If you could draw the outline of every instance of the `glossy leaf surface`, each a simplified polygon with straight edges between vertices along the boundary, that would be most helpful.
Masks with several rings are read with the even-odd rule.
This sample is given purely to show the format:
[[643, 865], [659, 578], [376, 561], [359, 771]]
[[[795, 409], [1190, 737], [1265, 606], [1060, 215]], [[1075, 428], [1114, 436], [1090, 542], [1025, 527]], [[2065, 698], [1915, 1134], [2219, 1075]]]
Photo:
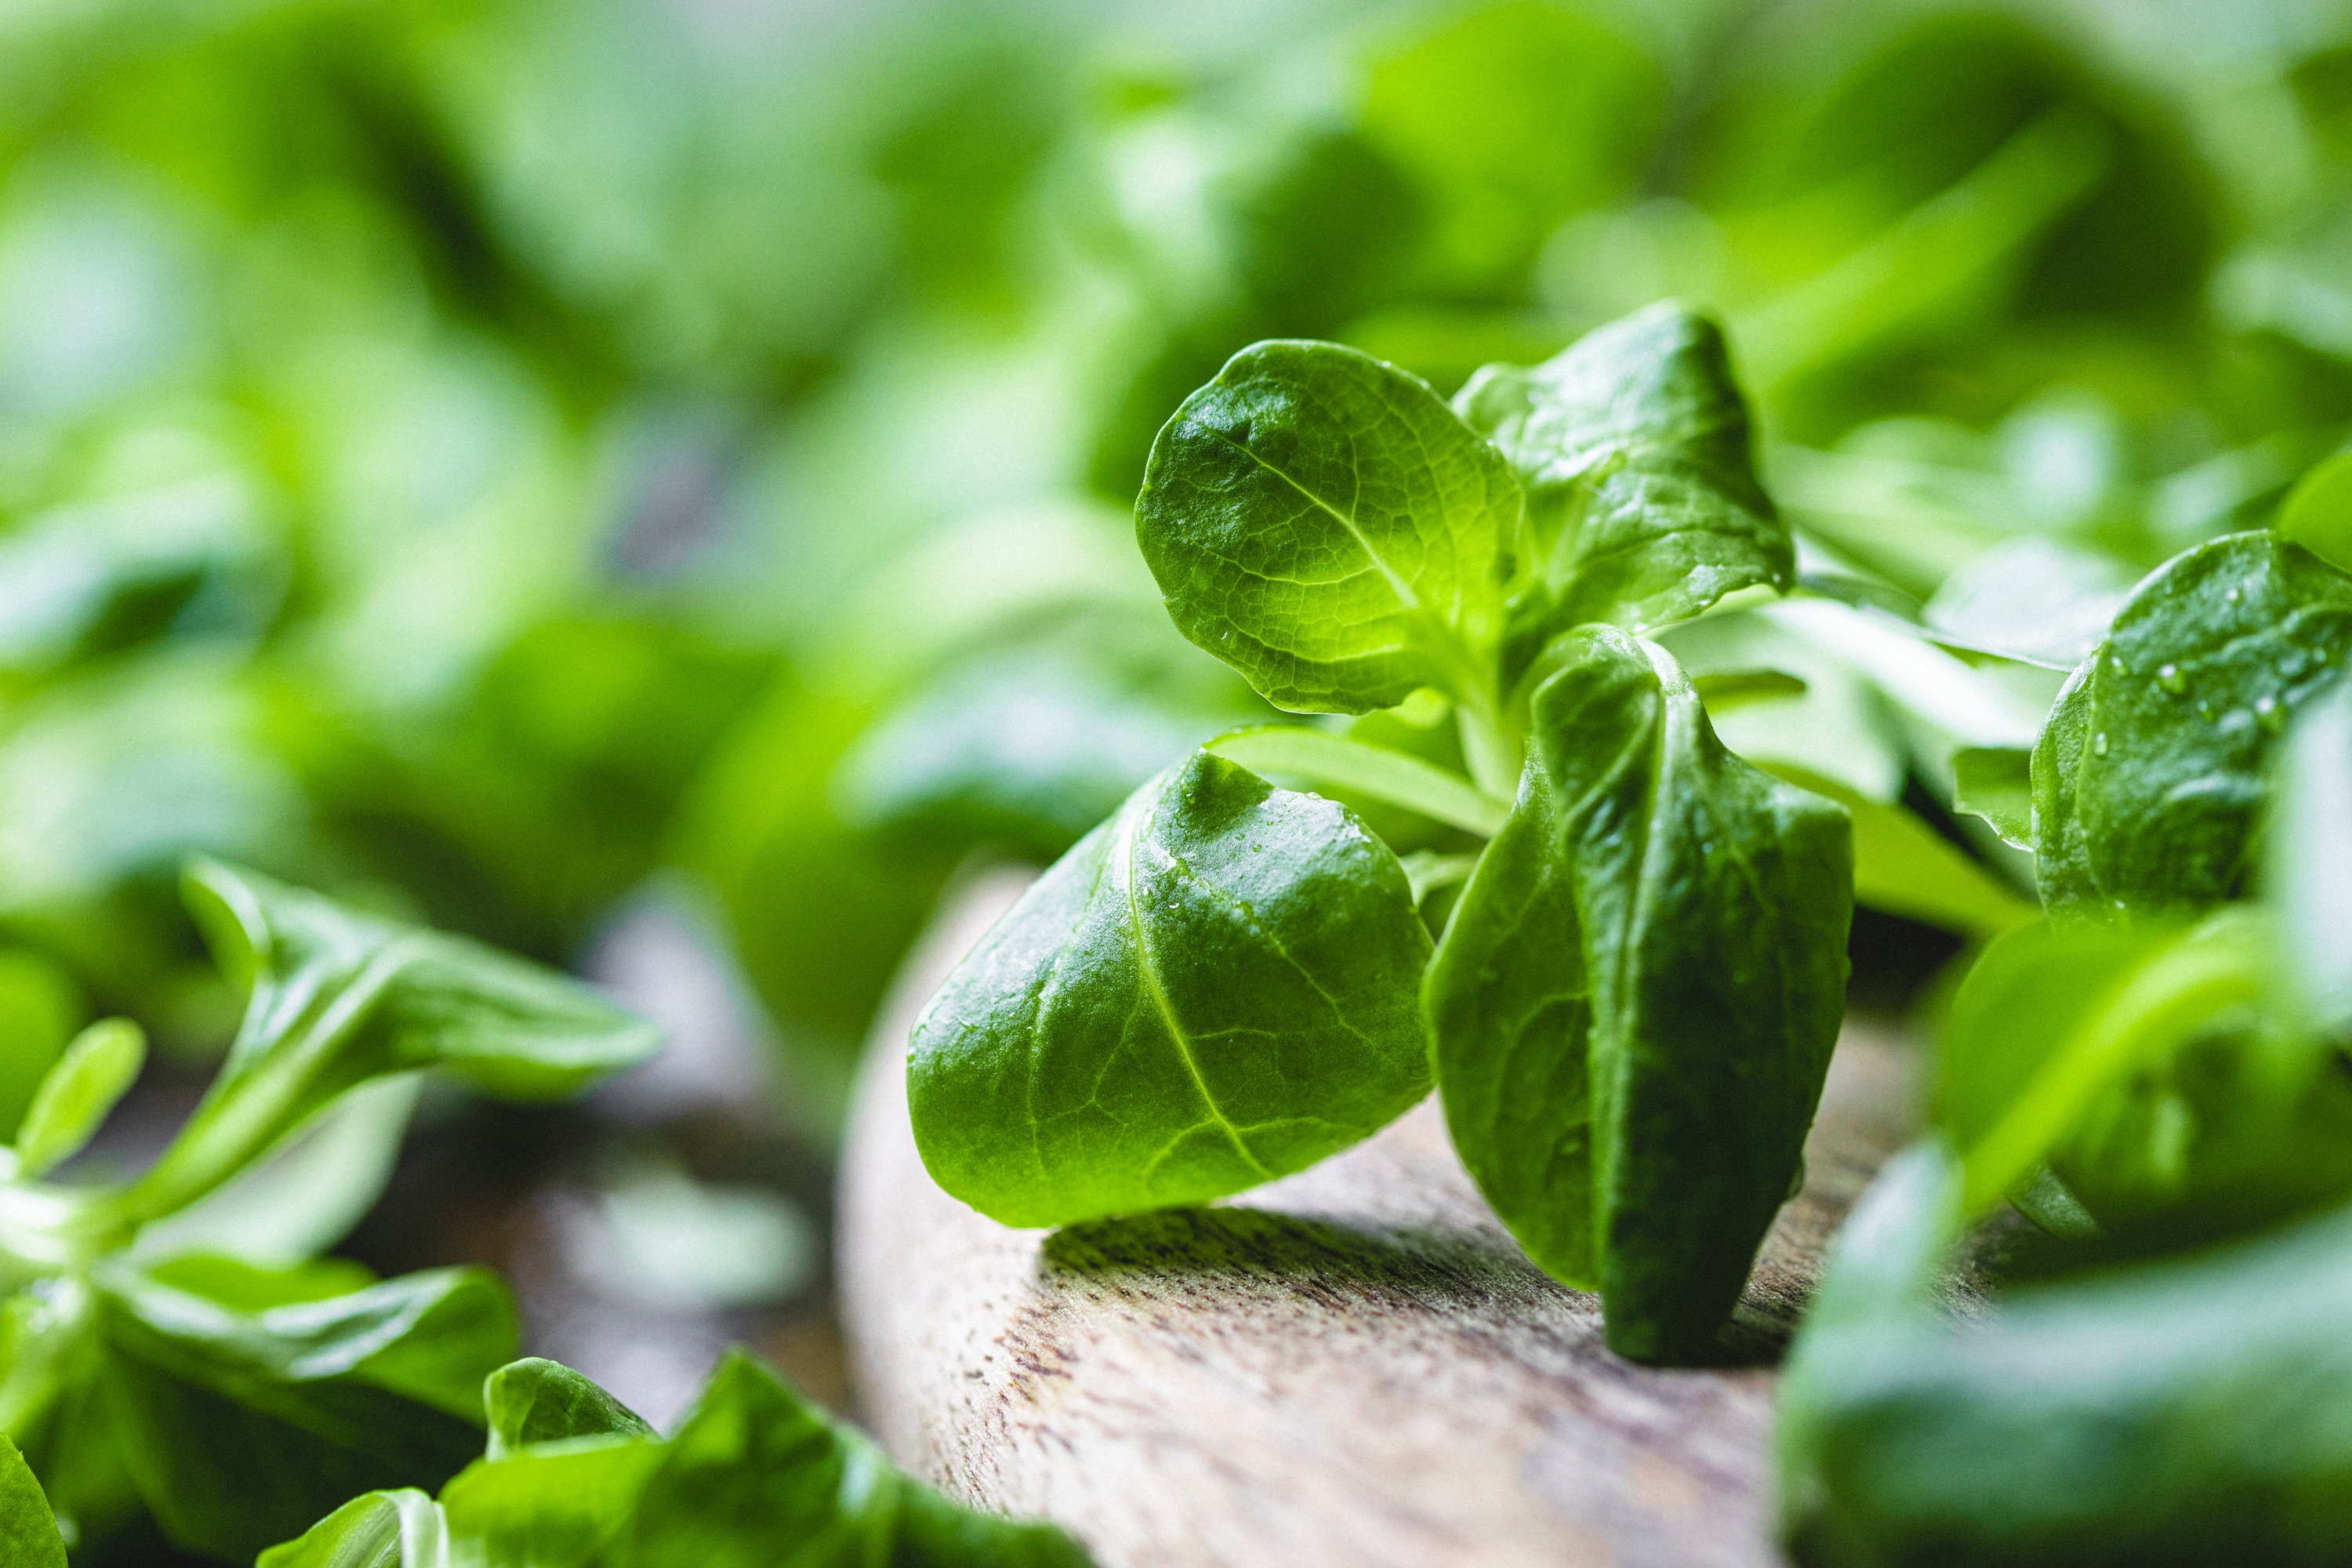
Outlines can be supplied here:
[[1356, 351], [1328, 343], [1266, 342], [1244, 350], [1181, 406], [1156, 440], [1137, 509], [1138, 540], [1180, 630], [1237, 668], [1276, 706], [1297, 711], [1364, 712], [1399, 703], [1419, 688], [1434, 686], [1465, 700], [1494, 702], [1494, 647], [1502, 628], [1502, 563], [1519, 525], [1520, 494], [1502, 458], [1414, 376]]
[[1696, 616], [1730, 593], [1758, 585], [1786, 592], [1796, 576], [1791, 538], [1755, 475], [1750, 416], [1732, 372], [1721, 330], [1706, 317], [1668, 301], [1597, 330], [1535, 368], [1490, 366], [1473, 378], [1454, 402], [1465, 420], [1502, 449], [1527, 494], [1527, 526], [1520, 548], [1554, 602], [1548, 622], [1555, 629], [1600, 621], [1642, 630]]
[[2134, 592], [2097, 651], [2072, 676], [2034, 750], [2032, 770], [2039, 868], [2045, 904], [2054, 912], [2147, 912], [2199, 909], [2245, 890], [2269, 769], [2292, 717], [2336, 683], [2352, 654], [2352, 580], [2299, 546], [2263, 531], [2231, 535], [2178, 555]]
[[1239, 767], [1202, 753], [1152, 780], [1038, 880], [952, 974], [917, 1023], [908, 1079], [917, 1142], [932, 1174], [948, 1191], [1007, 1225], [1049, 1225], [1220, 1196], [1303, 1167], [1383, 1126], [1427, 1091], [1429, 1072], [1414, 993], [1430, 945], [1397, 858], [1341, 806], [1274, 787]]
[[1840, 807], [1742, 763], [1717, 742], [1688, 679], [1660, 648], [1593, 626], [1535, 698], [1536, 742], [1517, 810], [1462, 898], [1426, 987], [1438, 1069], [1457, 1147], [1499, 1214], [1548, 1269], [1602, 1292], [1612, 1346], [1639, 1358], [1675, 1359], [1700, 1354], [1735, 1300], [1766, 1227], [1788, 1193], [1842, 1016], [1853, 872], [1850, 825]]

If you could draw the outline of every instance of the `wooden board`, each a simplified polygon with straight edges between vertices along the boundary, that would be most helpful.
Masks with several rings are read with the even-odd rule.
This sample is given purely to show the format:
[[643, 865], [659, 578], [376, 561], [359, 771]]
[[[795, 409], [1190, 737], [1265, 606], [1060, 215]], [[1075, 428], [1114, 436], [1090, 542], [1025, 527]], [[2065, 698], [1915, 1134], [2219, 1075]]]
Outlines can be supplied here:
[[866, 1420], [899, 1461], [966, 1500], [1059, 1521], [1092, 1548], [1103, 1568], [1514, 1565], [1730, 1568], [1776, 1562], [1768, 1536], [1769, 1360], [1793, 1322], [1831, 1233], [1869, 1177], [1912, 1130], [1910, 1051], [1890, 1033], [1849, 1024], [1808, 1151], [1806, 1184], [1775, 1225], [1731, 1336], [1743, 1364], [1699, 1371], [1642, 1368], [1604, 1350], [1596, 1299], [1559, 1286], [1530, 1265], [1494, 1218], [1454, 1154], [1433, 1100], [1352, 1152], [1223, 1205], [1098, 1222], [1051, 1233], [1005, 1229], [947, 1196], [929, 1179], [912, 1142], [904, 1092], [905, 1037], [921, 1001], [1022, 885], [1003, 878], [971, 888], [940, 921], [886, 1012], [860, 1087], [842, 1174], [839, 1250], [844, 1311]]

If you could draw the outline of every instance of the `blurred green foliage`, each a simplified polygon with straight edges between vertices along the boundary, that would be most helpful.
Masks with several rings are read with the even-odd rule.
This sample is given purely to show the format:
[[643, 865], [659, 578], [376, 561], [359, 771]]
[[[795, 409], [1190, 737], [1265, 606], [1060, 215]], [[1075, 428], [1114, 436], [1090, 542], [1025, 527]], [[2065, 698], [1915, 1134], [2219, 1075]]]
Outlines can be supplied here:
[[[1767, 477], [1803, 539], [1801, 563], [1970, 646], [2054, 661], [2138, 574], [2186, 543], [2257, 521], [2352, 430], [2352, 17], [2318, 0], [2060, 0], [2008, 5], [1704, 0], [1171, 7], [893, 0], [860, 6], [568, 0], [27, 0], [0, 12], [0, 1122], [93, 1005], [138, 1016], [168, 1049], [216, 1046], [232, 1016], [170, 894], [180, 858], [199, 848], [561, 961], [651, 877], [702, 889], [822, 1120], [883, 986], [939, 890], [974, 854], [1047, 858], [1194, 740], [1270, 715], [1161, 614], [1124, 517], [1158, 424], [1237, 348], [1264, 336], [1328, 336], [1391, 358], [1450, 393], [1477, 363], [1537, 358], [1647, 300], [1676, 295], [1717, 313], [1765, 421]], [[1948, 756], [1879, 713], [1848, 784], [1948, 790]], [[2022, 550], [2053, 585], [2046, 615], [2002, 602]]]

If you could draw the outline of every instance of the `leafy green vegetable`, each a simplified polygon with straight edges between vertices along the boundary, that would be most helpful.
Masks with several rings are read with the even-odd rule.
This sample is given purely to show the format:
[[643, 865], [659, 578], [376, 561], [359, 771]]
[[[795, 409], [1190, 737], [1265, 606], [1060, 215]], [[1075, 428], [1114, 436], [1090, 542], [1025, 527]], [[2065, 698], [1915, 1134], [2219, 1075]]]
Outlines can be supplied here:
[[245, 1022], [215, 1081], [171, 1149], [144, 1177], [108, 1203], [110, 1218], [141, 1224], [204, 1196], [337, 1096], [374, 1078], [431, 1067], [447, 1068], [503, 1096], [530, 1099], [568, 1096], [595, 1078], [644, 1059], [658, 1044], [652, 1028], [574, 983], [471, 942], [362, 917], [312, 894], [205, 861], [188, 873], [188, 900], [226, 970], [252, 987]]
[[5, 1434], [0, 1434], [0, 1559], [23, 1568], [67, 1568], [66, 1548], [45, 1495], [28, 1466]]
[[[574, 983], [458, 939], [357, 915], [328, 900], [210, 862], [191, 870], [187, 892], [206, 921], [224, 968], [251, 987], [246, 1023], [210, 1091], [153, 1167], [125, 1183], [62, 1186], [38, 1179], [84, 1144], [139, 1071], [144, 1043], [135, 1026], [111, 1019], [87, 1029], [49, 1073], [24, 1121], [0, 1199], [0, 1268], [14, 1293], [0, 1300], [0, 1427], [20, 1443], [70, 1534], [98, 1550], [142, 1508], [182, 1547], [226, 1559], [247, 1558], [369, 1489], [437, 1484], [467, 1463], [479, 1441], [482, 1378], [512, 1356], [517, 1325], [504, 1288], [480, 1270], [441, 1270], [378, 1283], [358, 1267], [299, 1262], [356, 1217], [346, 1181], [310, 1151], [404, 1126], [416, 1068], [446, 1065], [499, 1092], [548, 1096], [646, 1056], [654, 1032]], [[238, 1194], [263, 1219], [248, 1229], [212, 1208]], [[386, 1149], [362, 1159], [362, 1205], [383, 1175]], [[255, 1246], [258, 1259], [190, 1253], [208, 1242]]]
[[1429, 1074], [1413, 990], [1430, 946], [1397, 859], [1340, 806], [1274, 787], [1234, 765], [1202, 753], [1150, 782], [1041, 879], [940, 990], [916, 1026], [908, 1081], [918, 1141], [928, 1167], [947, 1190], [1006, 1224], [1045, 1225], [1215, 1197], [1300, 1168], [1378, 1130], [1426, 1092]]
[[2038, 866], [2045, 904], [2055, 912], [2158, 912], [2203, 907], [2243, 891], [2254, 854], [2254, 829], [2267, 769], [2291, 719], [2336, 681], [2352, 652], [2352, 578], [2267, 531], [2231, 535], [2185, 552], [2141, 584], [2117, 616], [2105, 642], [2072, 676], [2035, 748], [2032, 765]]
[[1743, 764], [1717, 742], [1690, 680], [1662, 651], [1604, 627], [1576, 632], [1534, 700], [1535, 751], [1514, 816], [1464, 892], [1425, 987], [1439, 1078], [1456, 1145], [1490, 1201], [1538, 1262], [1570, 1282], [1602, 1292], [1612, 1348], [1646, 1360], [1699, 1355], [1732, 1307], [1770, 1218], [1789, 1191], [1843, 1012], [1844, 943], [1853, 882], [1846, 815], [1836, 806]]
[[100, 1278], [98, 1325], [105, 1344], [104, 1398], [140, 1493], [172, 1536], [221, 1556], [245, 1556], [299, 1530], [355, 1493], [392, 1484], [444, 1479], [463, 1466], [478, 1442], [481, 1379], [514, 1353], [516, 1321], [503, 1288], [481, 1271], [450, 1270], [415, 1275], [323, 1301], [299, 1300], [255, 1311], [235, 1311], [129, 1272]]
[[1722, 332], [1710, 320], [1678, 306], [1661, 304], [1590, 333], [1555, 358], [1531, 370], [1490, 365], [1462, 389], [1454, 405], [1465, 422], [1500, 447], [1527, 494], [1525, 530], [1515, 547], [1550, 600], [1540, 623], [1550, 631], [1598, 621], [1641, 631], [1698, 615], [1730, 593], [1758, 586], [1785, 593], [1795, 578], [1790, 539], [1755, 475], [1748, 410], [1731, 373]]
[[262, 1553], [259, 1568], [655, 1568], [671, 1564], [750, 1565], [774, 1562], [782, 1549], [793, 1563], [818, 1565], [888, 1563], [929, 1568], [1084, 1568], [1087, 1556], [1057, 1530], [971, 1511], [900, 1474], [866, 1437], [824, 1416], [759, 1362], [738, 1351], [724, 1358], [677, 1428], [664, 1439], [584, 1377], [549, 1362], [521, 1361], [490, 1379], [491, 1449], [444, 1488], [437, 1503], [416, 1490], [380, 1491], [353, 1500], [299, 1537]]
[[2344, 1361], [2337, 1306], [2352, 1267], [2352, 1214], [2339, 1210], [2221, 1249], [2063, 1283], [2016, 1289], [1988, 1317], [1955, 1323], [1934, 1303], [1934, 1275], [1955, 1232], [1950, 1204], [1960, 1177], [1946, 1158], [1922, 1148], [1887, 1169], [1851, 1219], [1782, 1384], [1780, 1436], [1783, 1525], [1805, 1561], [1821, 1563], [2113, 1564], [2326, 1561], [2352, 1549], [2352, 1520], [2338, 1504], [2352, 1450], [2340, 1413], [2352, 1374]]
[[1296, 711], [1363, 712], [1397, 704], [1421, 687], [1437, 687], [1465, 703], [1493, 709], [1498, 699], [1495, 649], [1502, 629], [1501, 569], [1519, 525], [1520, 494], [1500, 456], [1469, 429], [1417, 378], [1367, 355], [1332, 344], [1275, 342], [1246, 348], [1179, 408], [1155, 442], [1137, 510], [1138, 539], [1180, 631], [1238, 668], [1273, 703]]
[[42, 1081], [14, 1140], [17, 1173], [29, 1179], [43, 1176], [80, 1150], [135, 1080], [147, 1055], [144, 1034], [129, 1020], [109, 1018], [82, 1030]]

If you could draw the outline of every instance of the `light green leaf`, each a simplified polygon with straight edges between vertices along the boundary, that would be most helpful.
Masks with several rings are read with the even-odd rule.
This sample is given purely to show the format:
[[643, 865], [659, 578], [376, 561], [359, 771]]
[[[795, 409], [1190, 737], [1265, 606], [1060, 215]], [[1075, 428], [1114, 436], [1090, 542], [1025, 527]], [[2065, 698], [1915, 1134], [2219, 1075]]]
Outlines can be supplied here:
[[2032, 763], [2040, 878], [2045, 903], [2054, 912], [2194, 910], [2245, 890], [2269, 771], [2291, 719], [2335, 686], [2352, 657], [2352, 578], [2266, 530], [2229, 535], [2180, 553], [2144, 582], [2116, 617], [2107, 638], [2069, 681], [2037, 742]]
[[1845, 807], [1853, 824], [1854, 899], [1862, 905], [1927, 923], [1969, 937], [1990, 937], [2037, 918], [2039, 906], [2021, 895], [1905, 807], [1871, 800], [1830, 780], [1776, 764], [1764, 770]]
[[1463, 778], [1408, 754], [1297, 725], [1273, 725], [1238, 731], [1208, 742], [1204, 750], [1265, 777], [1307, 788], [1325, 787], [1355, 792], [1485, 837], [1493, 837], [1509, 813], [1507, 805], [1485, 795]]
[[283, 1268], [313, 1258], [341, 1242], [379, 1200], [394, 1172], [424, 1080], [415, 1074], [373, 1080], [348, 1092], [262, 1158], [207, 1195], [139, 1230], [131, 1255], [143, 1262], [200, 1252], [229, 1253], [256, 1265]]
[[2277, 911], [2296, 1002], [2309, 1023], [2324, 1030], [2341, 1031], [2352, 1018], [2352, 689], [2342, 689], [2311, 704], [2294, 725], [2285, 748], [2266, 831], [2265, 900]]
[[586, 1568], [625, 1529], [646, 1479], [662, 1459], [662, 1443], [647, 1430], [637, 1436], [607, 1433], [540, 1442], [477, 1462], [452, 1479], [440, 1494], [455, 1555], [460, 1563], [487, 1563], [499, 1568]]
[[21, 1176], [41, 1177], [81, 1150], [134, 1082], [146, 1058], [144, 1032], [127, 1018], [104, 1019], [81, 1031], [41, 1082], [15, 1142]]
[[66, 1548], [45, 1493], [7, 1435], [0, 1432], [0, 1560], [13, 1568], [67, 1568]]
[[173, 1144], [142, 1180], [104, 1205], [105, 1218], [134, 1225], [173, 1212], [215, 1189], [343, 1092], [371, 1079], [431, 1067], [449, 1068], [496, 1094], [529, 1099], [566, 1096], [600, 1076], [643, 1060], [659, 1045], [657, 1032], [578, 983], [464, 939], [362, 916], [316, 895], [213, 862], [198, 861], [188, 872], [185, 894], [224, 970], [251, 989], [244, 1023], [215, 1080]]
[[1986, 820], [2006, 843], [2019, 848], [2032, 850], [2035, 840], [2030, 751], [2002, 747], [1968, 747], [1954, 752], [1955, 789], [1953, 809]]
[[1591, 621], [1618, 624], [1638, 631], [1696, 616], [1730, 593], [1755, 586], [1787, 592], [1796, 578], [1792, 540], [1756, 477], [1750, 416], [1730, 367], [1721, 331], [1706, 317], [1669, 301], [1596, 330], [1549, 362], [1530, 369], [1489, 365], [1463, 388], [1454, 405], [1468, 426], [1493, 439], [1508, 460], [1528, 498], [1521, 566], [1537, 574], [1554, 605], [1547, 622], [1554, 631]]
[[2298, 481], [2282, 503], [2275, 525], [2278, 531], [2340, 570], [2352, 571], [2352, 450], [2340, 452], [2314, 467]]
[[916, 1138], [930, 1173], [951, 1194], [1008, 1225], [1037, 1226], [1211, 1199], [1304, 1167], [1382, 1127], [1427, 1091], [1429, 1069], [1413, 994], [1430, 945], [1396, 858], [1339, 805], [1281, 789], [1205, 752], [1153, 779], [1038, 880], [945, 983], [915, 1026], [908, 1081]]
[[2097, 645], [2139, 575], [2131, 565], [2107, 553], [2035, 534], [2003, 542], [1966, 563], [1946, 579], [1926, 606], [1923, 619], [1938, 637], [1979, 651], [2062, 669], [2072, 669]]
[[1417, 378], [1356, 351], [1325, 343], [1267, 342], [1244, 350], [1177, 410], [1155, 442], [1137, 510], [1138, 541], [1183, 635], [1238, 668], [1266, 699], [1291, 711], [1363, 712], [1397, 704], [1422, 687], [1434, 687], [1474, 707], [1496, 707], [1496, 645], [1502, 629], [1501, 562], [1519, 526], [1520, 495], [1503, 459]]
[[2047, 1164], [2102, 1224], [2193, 1196], [2238, 1210], [2275, 1210], [2352, 1182], [2352, 1128], [2324, 1051], [2288, 1051], [2244, 1033], [2246, 1015], [2267, 996], [2273, 932], [2259, 917], [2233, 909], [2184, 931], [2158, 925], [2035, 921], [1991, 943], [1956, 994], [1943, 1033], [1935, 1116], [1963, 1156], [1965, 1212], [1979, 1215]]
[[694, 1405], [666, 1445], [608, 1561], [616, 1568], [748, 1568], [776, 1562], [777, 1542], [792, 1542], [793, 1561], [814, 1564], [889, 1563], [909, 1568], [1087, 1568], [1087, 1554], [1055, 1528], [990, 1516], [953, 1504], [898, 1472], [869, 1438], [828, 1419], [758, 1362], [738, 1351], [723, 1359]]
[[341, 1506], [294, 1541], [275, 1546], [260, 1553], [255, 1568], [454, 1568], [446, 1518], [440, 1506], [420, 1490], [403, 1489], [369, 1492]]
[[1841, 1020], [1853, 877], [1850, 827], [1841, 808], [1746, 765], [1717, 742], [1689, 679], [1663, 650], [1605, 627], [1571, 633], [1570, 656], [1534, 697], [1535, 742], [1517, 806], [1462, 897], [1425, 985], [1437, 1069], [1456, 1147], [1496, 1211], [1538, 1262], [1570, 1282], [1601, 1289], [1612, 1347], [1636, 1357], [1674, 1360], [1702, 1354], [1739, 1294], [1759, 1242], [1789, 1190]]

